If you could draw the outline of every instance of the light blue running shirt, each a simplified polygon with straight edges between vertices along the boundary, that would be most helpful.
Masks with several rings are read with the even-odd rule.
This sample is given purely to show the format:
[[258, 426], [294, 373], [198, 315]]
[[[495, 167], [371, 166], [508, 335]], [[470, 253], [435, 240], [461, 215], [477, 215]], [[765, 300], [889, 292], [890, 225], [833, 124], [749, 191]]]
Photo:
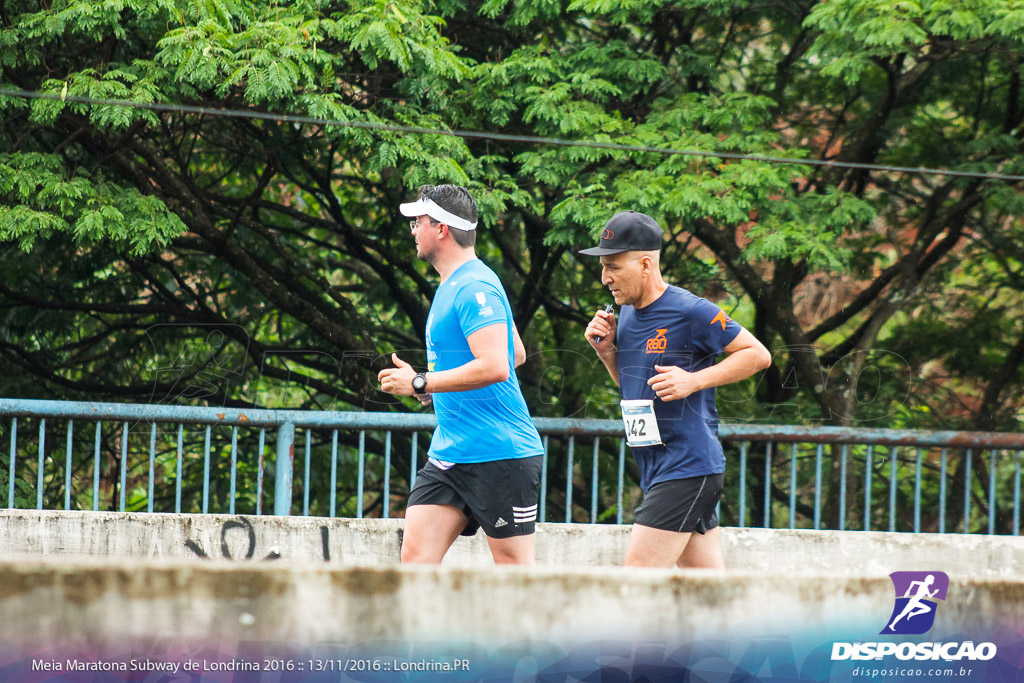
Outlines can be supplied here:
[[430, 444], [429, 457], [453, 463], [474, 463], [536, 456], [543, 453], [542, 442], [530, 416], [515, 373], [513, 319], [505, 292], [496, 274], [478, 258], [461, 265], [438, 289], [427, 319], [426, 336], [428, 371], [435, 372], [456, 368], [475, 359], [466, 340], [472, 333], [489, 325], [503, 323], [507, 325], [507, 355], [510, 373], [505, 381], [475, 390], [437, 393], [433, 394], [433, 404], [438, 423]]

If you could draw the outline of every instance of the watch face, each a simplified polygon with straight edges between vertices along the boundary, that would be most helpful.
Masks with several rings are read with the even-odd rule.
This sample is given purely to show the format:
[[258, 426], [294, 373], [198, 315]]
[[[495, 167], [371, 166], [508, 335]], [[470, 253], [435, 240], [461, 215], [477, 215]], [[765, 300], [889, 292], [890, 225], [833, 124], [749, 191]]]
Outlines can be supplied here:
[[423, 391], [425, 389], [426, 383], [425, 377], [422, 375], [418, 375], [413, 378], [412, 385], [414, 391], [419, 392]]

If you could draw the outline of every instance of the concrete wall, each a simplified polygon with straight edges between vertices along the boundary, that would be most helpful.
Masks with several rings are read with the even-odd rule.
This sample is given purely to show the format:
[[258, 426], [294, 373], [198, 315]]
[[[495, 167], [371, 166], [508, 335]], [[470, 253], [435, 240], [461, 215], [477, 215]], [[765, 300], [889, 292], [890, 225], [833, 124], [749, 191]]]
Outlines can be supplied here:
[[[865, 620], [868, 636], [880, 630], [893, 604], [893, 586], [887, 577], [730, 571], [720, 573], [592, 567], [362, 567], [258, 562], [239, 564], [163, 560], [13, 557], [0, 560], [0, 643], [51, 643], [87, 650], [131, 639], [188, 638], [316, 643], [379, 640], [453, 640], [501, 642], [535, 639], [563, 642], [629, 638], [680, 641], [755, 633], [794, 633], [810, 625]], [[1024, 581], [988, 580], [953, 573], [949, 598], [939, 611], [936, 633], [960, 633], [970, 623], [1019, 625], [1024, 609]]]
[[887, 575], [896, 570], [942, 570], [950, 576], [950, 589], [928, 638], [966, 640], [971, 633], [1024, 632], [1024, 539], [976, 536], [723, 529], [727, 571], [632, 570], [619, 567], [630, 529], [607, 526], [545, 524], [537, 535], [539, 567], [491, 567], [482, 538], [460, 539], [444, 567], [396, 566], [402, 520], [337, 520], [296, 518], [8, 511], [0, 514], [0, 651], [22, 644], [27, 652], [82, 653], [93, 659], [145, 652], [172, 659], [179, 648], [194, 659], [208, 652], [233, 658], [251, 643], [265, 653], [277, 647], [352, 648], [367, 643], [392, 647], [436, 643], [483, 643], [493, 649], [526, 642], [534, 653], [552, 643], [568, 649], [581, 642], [614, 641], [634, 650], [647, 641], [690, 644], [711, 639], [735, 643], [746, 635], [755, 650], [766, 636], [824, 644], [838, 628], [845, 639], [875, 639], [893, 607], [893, 585]]
[[[361, 520], [291, 517], [109, 513], [9, 510], [0, 512], [0, 556], [14, 552], [49, 557], [76, 556], [165, 559], [287, 560], [350, 565], [397, 565], [403, 520]], [[895, 570], [933, 570], [992, 577], [1024, 577], [1024, 537], [947, 534], [917, 534], [728, 528], [722, 529], [723, 547], [729, 569], [781, 572], [885, 574]], [[548, 565], [591, 566], [620, 566], [628, 542], [629, 526], [566, 524], [539, 524], [536, 541], [538, 563]], [[444, 561], [450, 566], [479, 566], [492, 564], [485, 540], [481, 535], [459, 539]]]

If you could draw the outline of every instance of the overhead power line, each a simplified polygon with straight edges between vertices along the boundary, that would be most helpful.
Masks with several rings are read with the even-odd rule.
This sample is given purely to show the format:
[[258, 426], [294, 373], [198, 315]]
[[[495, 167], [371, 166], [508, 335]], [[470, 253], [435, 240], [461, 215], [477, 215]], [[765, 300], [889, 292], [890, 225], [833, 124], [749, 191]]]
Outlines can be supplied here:
[[348, 121], [287, 114], [280, 114], [250, 110], [213, 108], [190, 105], [140, 102], [128, 100], [97, 98], [19, 90], [0, 89], [0, 96], [28, 99], [54, 100], [104, 106], [119, 106], [165, 112], [266, 120], [275, 122], [365, 129], [421, 135], [436, 135], [463, 138], [570, 147], [578, 147], [629, 152], [637, 152], [770, 163], [927, 175], [957, 177], [1015, 182], [1024, 181], [1024, 175], [889, 165], [827, 160], [803, 159], [731, 152], [683, 149], [522, 135], [515, 135], [493, 132], [441, 129], [358, 121]]

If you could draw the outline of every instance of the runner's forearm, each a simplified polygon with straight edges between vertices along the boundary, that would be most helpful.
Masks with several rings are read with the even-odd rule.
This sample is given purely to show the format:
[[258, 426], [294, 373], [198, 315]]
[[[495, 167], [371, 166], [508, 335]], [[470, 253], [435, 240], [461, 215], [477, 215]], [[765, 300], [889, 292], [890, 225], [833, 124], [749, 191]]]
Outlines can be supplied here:
[[619, 386], [619, 374], [617, 364], [617, 359], [616, 352], [614, 350], [603, 355], [599, 354], [599, 358], [602, 362], [616, 385]]
[[507, 361], [503, 362], [497, 362], [487, 358], [476, 358], [461, 366], [447, 370], [426, 373], [426, 390], [431, 393], [467, 391], [478, 389], [497, 383], [506, 381], [510, 374]]
[[725, 385], [740, 381], [765, 368], [770, 362], [770, 356], [766, 357], [759, 348], [749, 347], [734, 352], [715, 365], [696, 372], [694, 376], [702, 390]]

